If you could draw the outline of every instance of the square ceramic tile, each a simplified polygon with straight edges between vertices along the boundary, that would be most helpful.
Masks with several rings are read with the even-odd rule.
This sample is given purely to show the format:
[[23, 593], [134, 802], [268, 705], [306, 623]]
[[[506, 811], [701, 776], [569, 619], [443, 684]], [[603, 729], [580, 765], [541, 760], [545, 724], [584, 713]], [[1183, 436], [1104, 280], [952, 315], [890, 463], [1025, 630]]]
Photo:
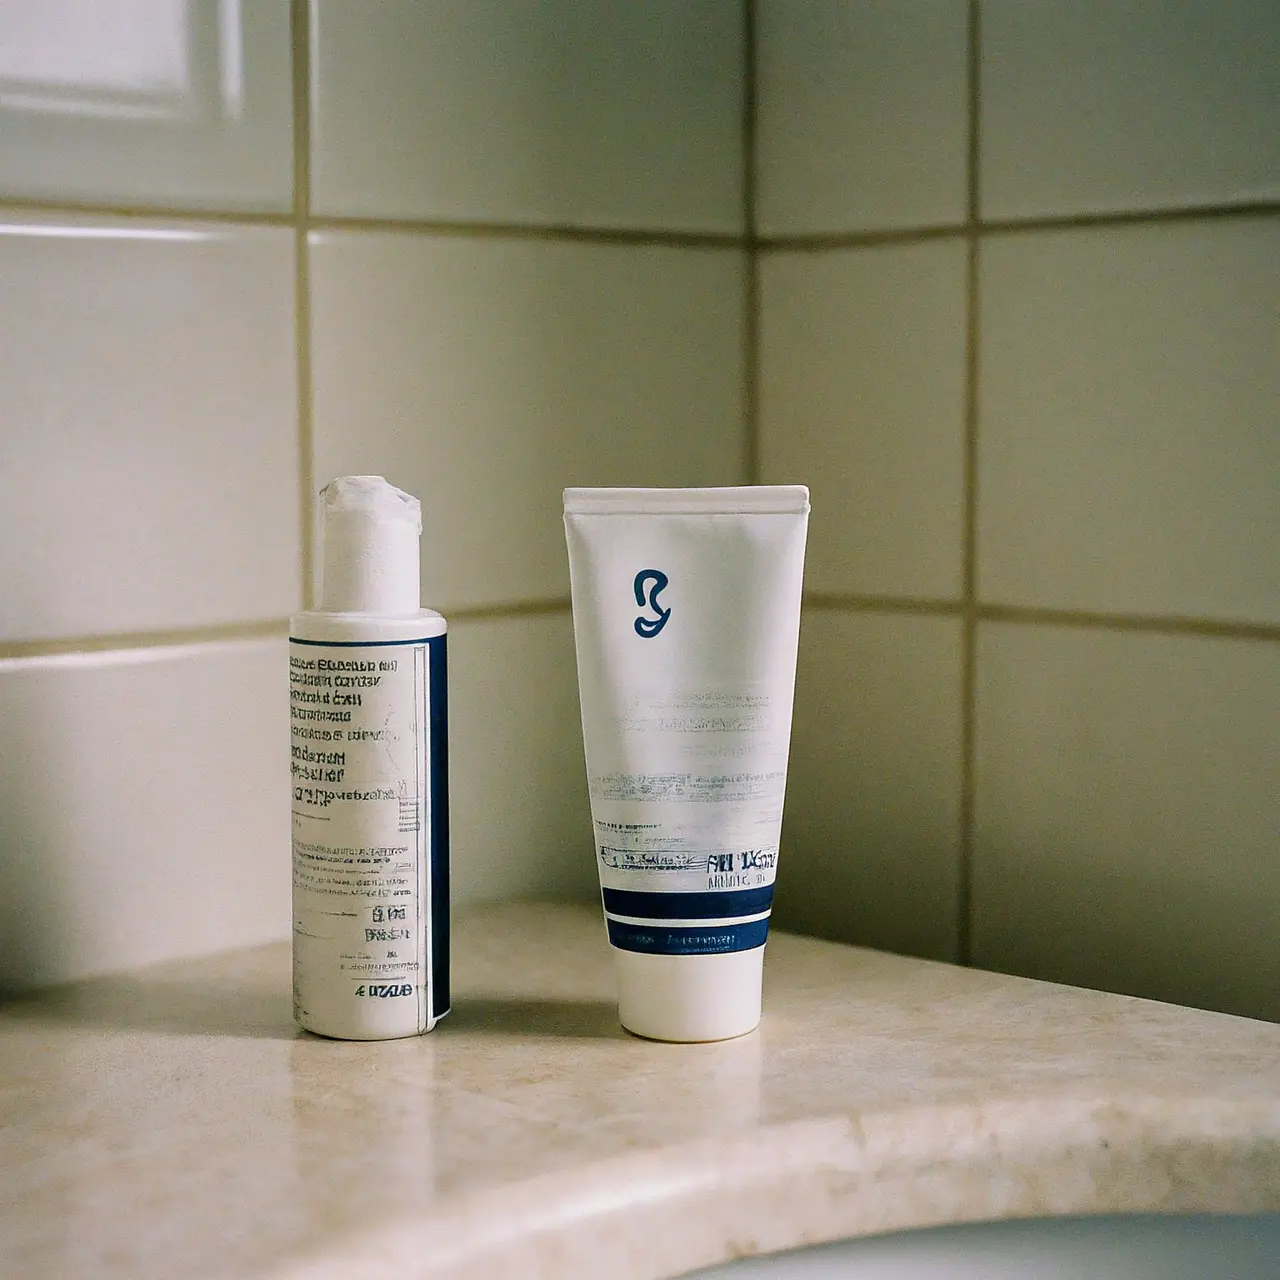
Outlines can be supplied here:
[[924, 226], [964, 221], [967, 201], [967, 6], [964, 0], [913, 0], [909, 3], [853, 3], [848, 0], [762, 0], [758, 5], [757, 226], [764, 235], [783, 235]]
[[284, 230], [189, 224], [179, 227], [137, 222], [49, 221], [0, 224], [0, 383], [5, 427], [0, 433], [0, 641], [175, 628], [283, 616], [298, 602], [298, 512], [292, 237]]
[[769, 253], [762, 259], [761, 466], [765, 481], [809, 483], [813, 507], [805, 585], [815, 592], [954, 597], [961, 591], [965, 358], [965, 247], [959, 240], [842, 251]]
[[598, 887], [580, 719], [572, 617], [567, 611], [543, 615], [460, 621], [450, 625], [451, 893], [453, 904], [518, 897], [596, 898]]
[[974, 961], [978, 964], [1027, 975], [1272, 1019], [1280, 1019], [1280, 987], [1275, 924], [1280, 908], [1280, 865], [1275, 856], [1280, 820], [1280, 646], [1274, 643], [1006, 625], [983, 625], [979, 643], [977, 797], [973, 901]]
[[561, 490], [568, 485], [709, 485], [741, 482], [743, 475], [743, 255], [737, 250], [595, 245], [523, 239], [431, 238], [410, 233], [317, 233], [312, 263], [315, 456], [317, 484], [342, 473], [380, 473], [422, 498], [425, 523], [423, 562], [424, 600], [455, 607], [568, 596]]
[[290, 926], [287, 670], [284, 639], [0, 661], [0, 814], [0, 880], [0, 989], [12, 990], [160, 960], [288, 937]]
[[1280, 438], [1275, 281], [1280, 277], [1280, 220], [1259, 218], [1004, 236], [985, 241], [981, 253], [981, 320], [979, 464], [980, 590], [984, 600], [1091, 610], [1280, 621]]
[[1280, 7], [1271, 0], [1131, 0], [1127, 3], [1032, 4], [1022, 0], [985, 0], [981, 7], [981, 209], [985, 217], [1007, 218], [1280, 199]]
[[312, 0], [313, 46], [312, 207], [322, 214], [740, 232], [742, 225], [742, 128], [744, 93], [744, 16], [740, 0], [655, 0], [634, 6], [610, 0], [553, 0], [537, 5], [510, 4], [509, 0], [449, 0], [425, 5], [412, 0], [380, 0], [374, 7], [341, 0]]
[[941, 959], [955, 959], [959, 871], [960, 741], [960, 621], [948, 618], [807, 610], [803, 617], [776, 912], [777, 925], [839, 940]]
[[176, 208], [252, 210], [288, 210], [293, 192], [291, 54], [288, 4], [263, 0], [64, 0], [6, 0], [0, 7], [0, 194], [44, 200]]

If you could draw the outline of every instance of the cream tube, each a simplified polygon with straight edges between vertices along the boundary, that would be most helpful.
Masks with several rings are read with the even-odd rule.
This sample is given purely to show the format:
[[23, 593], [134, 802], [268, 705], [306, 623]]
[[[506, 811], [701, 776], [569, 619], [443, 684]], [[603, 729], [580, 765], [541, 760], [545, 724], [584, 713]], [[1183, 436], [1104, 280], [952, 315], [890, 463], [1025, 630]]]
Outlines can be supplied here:
[[705, 489], [566, 489], [564, 501], [583, 730], [598, 867], [607, 929], [617, 959], [620, 1021], [632, 1033], [662, 1041], [723, 1040], [752, 1031], [760, 1019], [762, 966], [777, 864], [789, 745], [809, 500], [803, 486]]

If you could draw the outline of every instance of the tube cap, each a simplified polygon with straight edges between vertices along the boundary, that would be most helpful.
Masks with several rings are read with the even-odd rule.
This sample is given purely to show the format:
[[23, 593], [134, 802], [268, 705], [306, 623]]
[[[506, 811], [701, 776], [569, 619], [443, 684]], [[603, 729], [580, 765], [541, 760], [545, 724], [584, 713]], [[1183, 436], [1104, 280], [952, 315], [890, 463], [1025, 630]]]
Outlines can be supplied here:
[[327, 612], [352, 612], [395, 616], [413, 614], [420, 608], [420, 560], [421, 508], [417, 499], [393, 486], [380, 476], [348, 476], [335, 479], [321, 491], [322, 527], [322, 562], [320, 608]]
[[648, 1039], [675, 1042], [699, 1042], [729, 1039], [751, 1032], [760, 1022], [764, 945], [750, 950], [712, 955], [652, 955], [614, 948], [619, 986], [619, 1016], [624, 1029]]

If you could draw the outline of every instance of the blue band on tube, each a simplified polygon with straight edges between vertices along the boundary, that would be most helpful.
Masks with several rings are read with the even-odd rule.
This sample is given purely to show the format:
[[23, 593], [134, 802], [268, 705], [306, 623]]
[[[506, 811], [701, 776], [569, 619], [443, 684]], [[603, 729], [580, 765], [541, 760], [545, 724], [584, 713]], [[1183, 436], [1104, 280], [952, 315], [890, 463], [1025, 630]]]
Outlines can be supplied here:
[[735, 924], [717, 925], [711, 922], [704, 926], [691, 927], [687, 926], [639, 925], [606, 919], [610, 944], [620, 949], [648, 954], [683, 955], [709, 955], [749, 950], [765, 945], [769, 921], [767, 917], [759, 920]]
[[609, 913], [652, 920], [722, 919], [756, 914], [770, 909], [775, 886], [769, 885], [743, 890], [680, 892], [658, 892], [625, 890], [605, 887], [602, 891], [604, 910]]

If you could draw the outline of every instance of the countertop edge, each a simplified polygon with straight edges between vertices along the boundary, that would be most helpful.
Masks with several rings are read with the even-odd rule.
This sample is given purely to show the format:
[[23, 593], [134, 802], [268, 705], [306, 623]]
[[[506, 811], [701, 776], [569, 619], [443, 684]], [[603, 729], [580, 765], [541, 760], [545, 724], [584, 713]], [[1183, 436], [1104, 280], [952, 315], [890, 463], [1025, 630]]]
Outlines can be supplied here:
[[566, 1275], [608, 1274], [616, 1280], [658, 1280], [746, 1256], [891, 1231], [971, 1221], [1118, 1212], [1280, 1212], [1280, 1099], [1129, 1090], [1075, 1091], [807, 1119], [762, 1129], [748, 1139], [710, 1140], [617, 1156], [458, 1198], [446, 1208], [323, 1242], [322, 1254], [298, 1256], [263, 1274], [271, 1280], [392, 1280], [481, 1280], [499, 1273], [557, 1280]]

